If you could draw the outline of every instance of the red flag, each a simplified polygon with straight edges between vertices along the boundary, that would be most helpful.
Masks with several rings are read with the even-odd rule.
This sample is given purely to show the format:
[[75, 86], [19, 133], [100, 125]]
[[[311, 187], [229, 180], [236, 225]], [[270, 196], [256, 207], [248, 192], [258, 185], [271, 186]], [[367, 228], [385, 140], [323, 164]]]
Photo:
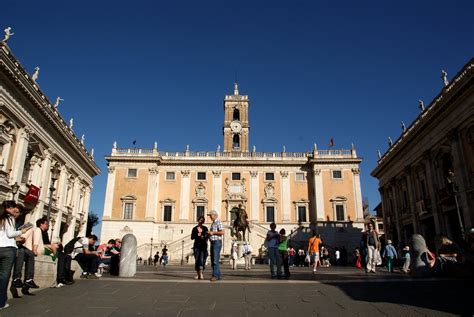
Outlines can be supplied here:
[[335, 139], [331, 138], [329, 144], [329, 148], [333, 147], [334, 145], [334, 140]]
[[40, 188], [37, 187], [31, 184], [29, 187], [28, 191], [25, 195], [24, 199], [25, 207], [28, 209], [33, 209], [36, 205], [38, 203], [40, 191]]

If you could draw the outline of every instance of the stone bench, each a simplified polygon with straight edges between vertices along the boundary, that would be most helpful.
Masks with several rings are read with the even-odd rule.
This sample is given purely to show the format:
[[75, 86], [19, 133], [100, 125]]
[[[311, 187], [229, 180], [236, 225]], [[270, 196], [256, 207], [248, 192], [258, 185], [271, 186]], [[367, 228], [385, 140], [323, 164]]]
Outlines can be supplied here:
[[[35, 291], [50, 287], [54, 283], [56, 282], [57, 260], [54, 262], [50, 256], [40, 255], [35, 258], [35, 271], [34, 280], [40, 288], [38, 289], [30, 289], [30, 292], [35, 292]], [[74, 275], [74, 279], [80, 278], [82, 270], [77, 261], [73, 260], [71, 263], [71, 270], [75, 271]], [[23, 265], [22, 280], [24, 277], [24, 267]], [[10, 293], [8, 290], [8, 298], [12, 298]], [[11, 278], [10, 283], [9, 288], [11, 284]], [[20, 289], [19, 294], [21, 295]]]

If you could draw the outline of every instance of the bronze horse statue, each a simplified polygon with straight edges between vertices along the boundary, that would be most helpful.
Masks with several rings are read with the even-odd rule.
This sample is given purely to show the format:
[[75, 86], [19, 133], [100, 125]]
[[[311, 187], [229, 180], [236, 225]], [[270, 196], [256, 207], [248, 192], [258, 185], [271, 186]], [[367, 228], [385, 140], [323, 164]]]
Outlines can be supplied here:
[[246, 233], [247, 229], [250, 235], [250, 230], [247, 213], [246, 212], [242, 207], [240, 204], [239, 207], [236, 211], [235, 209], [231, 210], [231, 213], [235, 213], [236, 214], [236, 218], [233, 223], [233, 231], [235, 235], [236, 235], [238, 240], [243, 241], [247, 241], [245, 235], [245, 231]]

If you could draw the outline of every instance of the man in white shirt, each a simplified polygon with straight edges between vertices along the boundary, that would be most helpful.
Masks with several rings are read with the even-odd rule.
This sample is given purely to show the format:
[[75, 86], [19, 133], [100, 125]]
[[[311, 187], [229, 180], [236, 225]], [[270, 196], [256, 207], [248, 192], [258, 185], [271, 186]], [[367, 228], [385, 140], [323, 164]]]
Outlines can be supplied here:
[[99, 278], [97, 273], [98, 267], [100, 260], [100, 253], [95, 251], [91, 251], [89, 247], [95, 245], [98, 239], [96, 235], [90, 235], [89, 237], [79, 238], [74, 245], [74, 249], [71, 255], [72, 259], [76, 260], [80, 265], [84, 272], [81, 274], [81, 278], [95, 279]]
[[245, 262], [245, 270], [251, 270], [252, 249], [251, 245], [246, 242], [245, 243], [243, 247], [243, 251]]

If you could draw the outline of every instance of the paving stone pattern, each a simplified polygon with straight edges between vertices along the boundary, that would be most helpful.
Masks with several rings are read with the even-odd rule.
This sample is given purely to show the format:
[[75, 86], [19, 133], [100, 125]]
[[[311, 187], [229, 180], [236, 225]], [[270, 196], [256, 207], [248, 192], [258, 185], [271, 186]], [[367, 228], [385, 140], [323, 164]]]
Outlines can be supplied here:
[[291, 280], [271, 280], [266, 266], [260, 266], [250, 272], [241, 270], [233, 271], [224, 268], [223, 280], [217, 282], [197, 281], [193, 279], [194, 274], [191, 266], [171, 266], [164, 268], [140, 267], [136, 277], [128, 279], [111, 277], [104, 277], [99, 280], [79, 280], [73, 285], [57, 289], [50, 288], [38, 291], [36, 295], [9, 301], [10, 307], [0, 312], [0, 316], [140, 316], [259, 316], [418, 316], [454, 316], [459, 315], [472, 316], [474, 311], [472, 299], [473, 289], [472, 284], [462, 280], [448, 280], [430, 279], [414, 280], [404, 275], [383, 273], [369, 275], [351, 268], [335, 268], [323, 269], [314, 275], [306, 268], [292, 268], [293, 274]]

